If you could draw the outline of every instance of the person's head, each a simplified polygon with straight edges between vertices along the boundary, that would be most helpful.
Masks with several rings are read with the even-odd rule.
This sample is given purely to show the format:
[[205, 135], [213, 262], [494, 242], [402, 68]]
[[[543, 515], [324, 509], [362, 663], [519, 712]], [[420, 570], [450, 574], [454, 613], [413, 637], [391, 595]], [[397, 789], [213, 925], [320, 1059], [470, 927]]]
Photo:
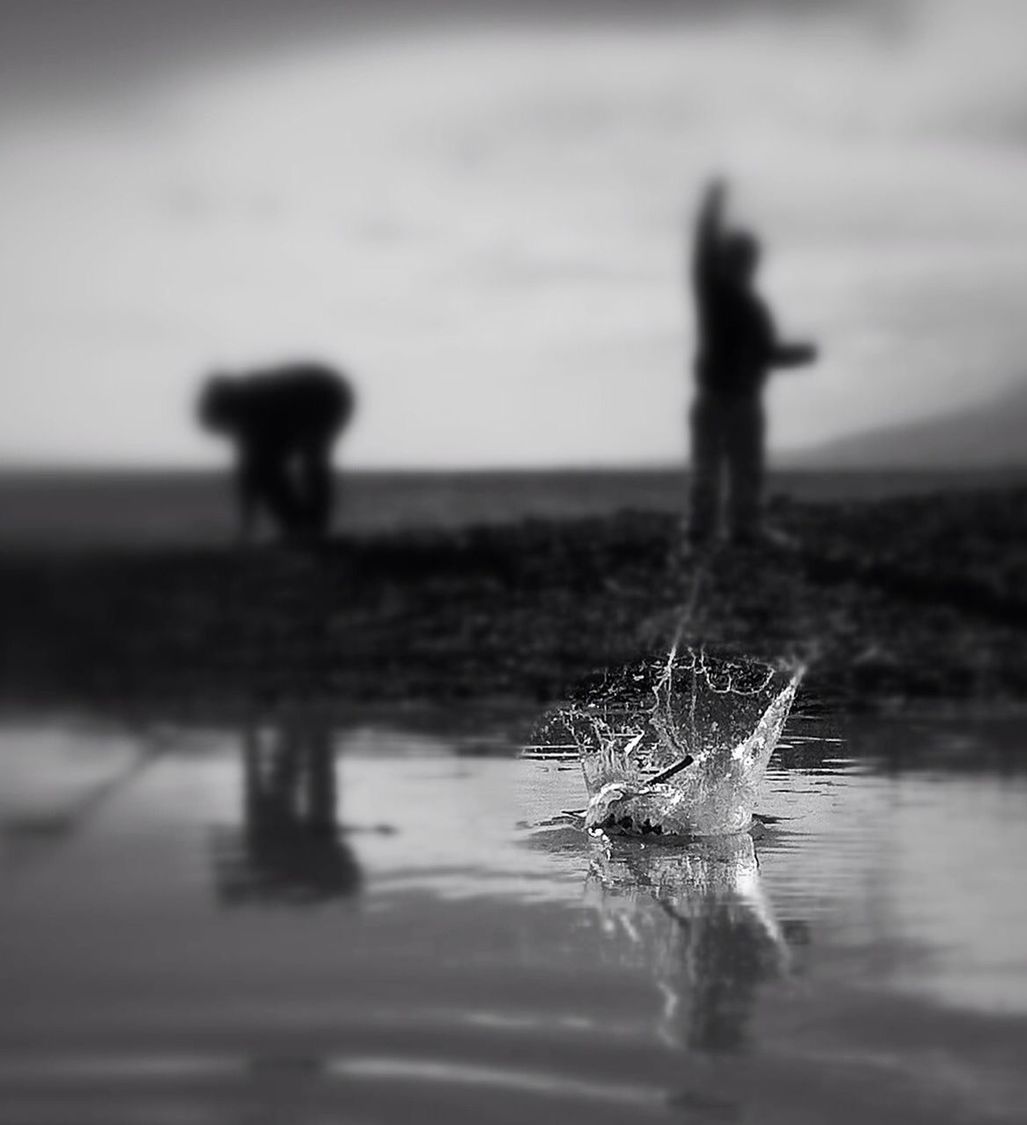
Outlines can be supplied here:
[[761, 247], [758, 238], [748, 230], [736, 230], [730, 232], [725, 238], [722, 251], [722, 266], [725, 276], [733, 285], [744, 286], [751, 284], [755, 277], [759, 264], [761, 253]]
[[239, 395], [239, 386], [237, 380], [227, 375], [219, 373], [210, 376], [206, 381], [200, 394], [197, 406], [197, 415], [200, 425], [205, 429], [221, 433], [233, 431], [238, 417]]

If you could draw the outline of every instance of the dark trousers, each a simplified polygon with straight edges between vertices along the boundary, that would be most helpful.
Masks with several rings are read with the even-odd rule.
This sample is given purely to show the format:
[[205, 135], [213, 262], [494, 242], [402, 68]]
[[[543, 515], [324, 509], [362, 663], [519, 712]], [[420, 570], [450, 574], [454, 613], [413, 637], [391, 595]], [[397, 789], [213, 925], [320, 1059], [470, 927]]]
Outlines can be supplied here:
[[251, 463], [243, 469], [245, 485], [257, 501], [261, 502], [282, 532], [289, 537], [323, 537], [329, 530], [333, 504], [333, 483], [331, 461], [331, 442], [309, 444], [293, 454], [277, 452]]
[[724, 476], [728, 481], [728, 519], [732, 535], [742, 537], [759, 533], [760, 506], [764, 469], [764, 442], [765, 424], [763, 407], [758, 395], [729, 395], [700, 391], [691, 409], [692, 467], [693, 472], [690, 523], [690, 535], [698, 540], [712, 537], [718, 530]]

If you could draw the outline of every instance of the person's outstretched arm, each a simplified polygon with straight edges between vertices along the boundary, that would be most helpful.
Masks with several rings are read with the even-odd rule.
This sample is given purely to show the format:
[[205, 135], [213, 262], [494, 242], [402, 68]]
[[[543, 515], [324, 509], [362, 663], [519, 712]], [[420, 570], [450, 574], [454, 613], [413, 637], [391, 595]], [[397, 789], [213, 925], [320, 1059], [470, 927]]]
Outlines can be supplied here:
[[794, 368], [810, 364], [817, 359], [817, 347], [809, 342], [787, 342], [779, 340], [773, 317], [765, 303], [757, 297], [754, 303], [760, 341], [759, 346], [764, 356], [764, 360], [768, 368]]
[[709, 283], [715, 272], [723, 234], [724, 214], [727, 192], [727, 186], [723, 179], [717, 178], [710, 181], [705, 188], [697, 216], [693, 239], [691, 269], [693, 282], [700, 291]]
[[771, 355], [771, 364], [776, 368], [793, 368], [807, 365], [816, 361], [818, 354], [818, 350], [815, 344], [804, 342], [795, 342], [791, 343], [775, 343]]

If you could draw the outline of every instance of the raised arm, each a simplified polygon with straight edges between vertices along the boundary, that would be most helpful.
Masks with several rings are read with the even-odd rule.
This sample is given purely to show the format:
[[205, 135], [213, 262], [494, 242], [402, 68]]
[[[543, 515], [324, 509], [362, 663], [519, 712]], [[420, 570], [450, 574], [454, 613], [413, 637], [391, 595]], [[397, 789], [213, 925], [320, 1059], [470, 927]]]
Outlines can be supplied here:
[[701, 290], [715, 272], [723, 235], [725, 206], [727, 193], [727, 187], [724, 180], [717, 178], [709, 182], [705, 188], [696, 219], [693, 239], [691, 267], [693, 283]]

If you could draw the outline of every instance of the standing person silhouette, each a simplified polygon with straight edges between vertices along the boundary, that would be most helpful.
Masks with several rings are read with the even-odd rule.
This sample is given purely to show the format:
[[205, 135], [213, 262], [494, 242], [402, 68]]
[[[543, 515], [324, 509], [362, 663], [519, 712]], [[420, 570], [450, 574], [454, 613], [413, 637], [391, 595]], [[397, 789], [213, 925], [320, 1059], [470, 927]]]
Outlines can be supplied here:
[[760, 242], [751, 232], [726, 228], [724, 218], [727, 188], [723, 180], [714, 180], [707, 186], [698, 212], [691, 265], [697, 317], [698, 346], [695, 365], [697, 392], [691, 411], [693, 477], [689, 534], [692, 545], [701, 546], [716, 537], [720, 518], [722, 478], [726, 470], [729, 482], [728, 518], [732, 541], [757, 544], [764, 538], [760, 509], [764, 467], [765, 420], [761, 392], [772, 368], [806, 365], [816, 358], [816, 348], [808, 343], [779, 343], [770, 312], [754, 286], [760, 257]]

